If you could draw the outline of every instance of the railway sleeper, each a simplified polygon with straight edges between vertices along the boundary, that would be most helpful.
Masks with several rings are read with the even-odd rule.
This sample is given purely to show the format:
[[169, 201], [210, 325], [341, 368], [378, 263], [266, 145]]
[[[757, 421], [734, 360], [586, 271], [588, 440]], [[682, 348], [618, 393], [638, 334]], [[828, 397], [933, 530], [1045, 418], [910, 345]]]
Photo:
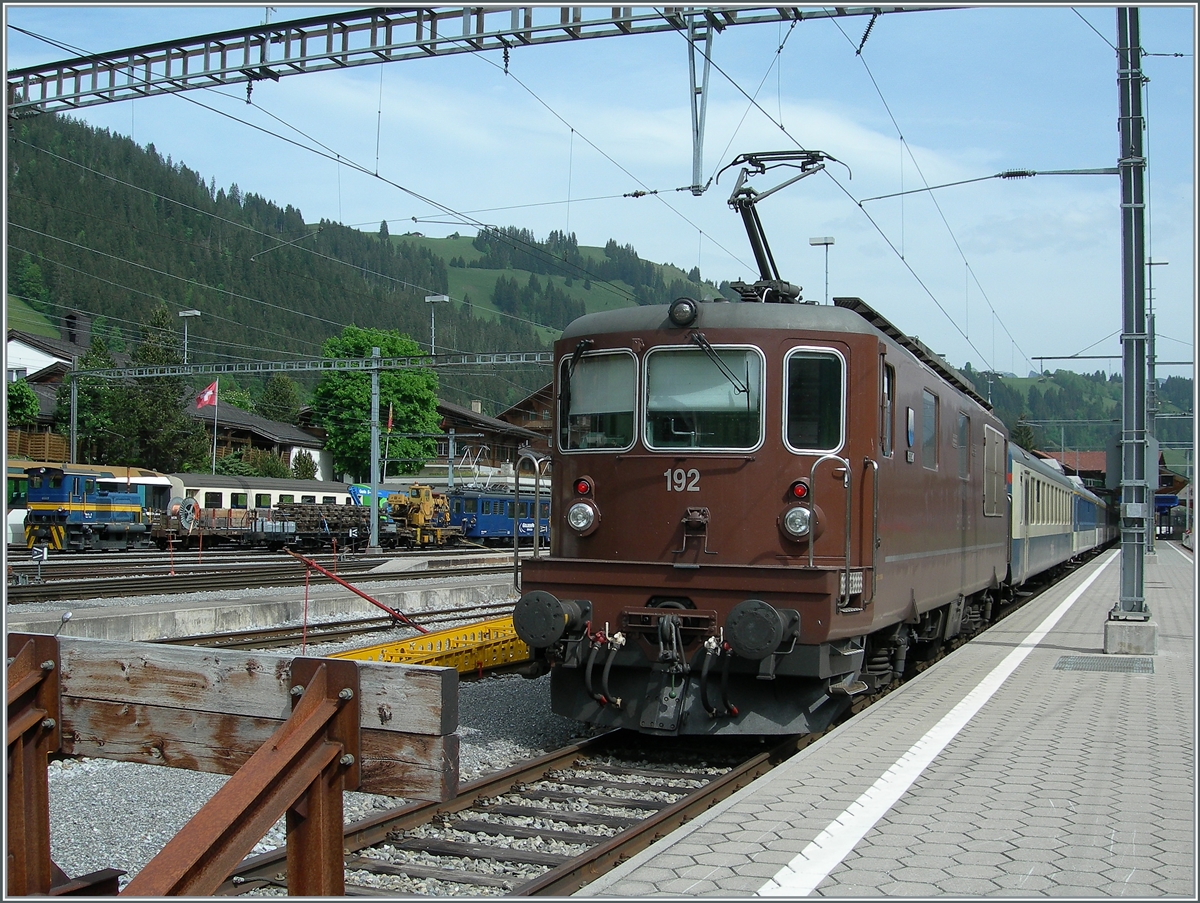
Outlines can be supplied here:
[[369, 871], [374, 874], [399, 876], [416, 880], [430, 879], [476, 887], [498, 888], [511, 890], [514, 881], [469, 871], [461, 870], [445, 870], [423, 865], [394, 863], [363, 856], [347, 858], [346, 869]]
[[430, 855], [553, 867], [568, 861], [573, 857], [566, 855], [530, 850], [525, 850], [448, 840], [420, 838], [406, 838], [393, 841], [393, 846], [399, 850], [422, 853]]
[[547, 821], [571, 825], [609, 826], [618, 829], [639, 824], [641, 819], [608, 814], [551, 809], [505, 803], [485, 805], [482, 811], [504, 816], [540, 819]]
[[674, 802], [638, 799], [625, 799], [599, 795], [581, 794], [550, 790], [519, 791], [517, 796], [523, 799], [559, 802], [583, 802], [609, 808], [655, 811], [667, 808]]
[[498, 822], [462, 819], [445, 823], [450, 829], [470, 833], [521, 839], [531, 839], [538, 838], [591, 847], [601, 840], [606, 839], [604, 835], [537, 828]]

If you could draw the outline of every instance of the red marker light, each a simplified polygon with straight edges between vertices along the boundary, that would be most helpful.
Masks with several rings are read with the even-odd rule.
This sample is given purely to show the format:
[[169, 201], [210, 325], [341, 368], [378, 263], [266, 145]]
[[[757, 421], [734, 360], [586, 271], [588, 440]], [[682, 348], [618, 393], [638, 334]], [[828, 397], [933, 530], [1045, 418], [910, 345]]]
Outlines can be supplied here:
[[804, 499], [808, 494], [808, 488], [807, 484], [800, 480], [798, 480], [792, 483], [789, 492], [795, 499]]
[[585, 479], [580, 479], [575, 482], [574, 487], [577, 494], [582, 495], [586, 495], [590, 493], [592, 489], [592, 487], [589, 481]]

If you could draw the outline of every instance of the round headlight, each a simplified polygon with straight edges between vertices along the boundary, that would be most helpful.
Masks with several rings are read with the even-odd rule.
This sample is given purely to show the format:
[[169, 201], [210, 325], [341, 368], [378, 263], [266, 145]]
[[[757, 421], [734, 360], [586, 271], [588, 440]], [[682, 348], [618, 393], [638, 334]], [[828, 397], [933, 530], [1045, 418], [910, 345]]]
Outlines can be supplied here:
[[681, 297], [674, 300], [669, 308], [668, 317], [674, 325], [682, 327], [690, 325], [695, 321], [698, 314], [698, 305], [692, 298]]
[[783, 516], [782, 524], [786, 532], [793, 537], [801, 538], [809, 534], [811, 526], [811, 512], [807, 507], [798, 506], [790, 508]]
[[567, 521], [572, 528], [582, 533], [592, 527], [595, 521], [595, 511], [592, 506], [582, 503], [576, 503], [569, 508], [567, 514]]

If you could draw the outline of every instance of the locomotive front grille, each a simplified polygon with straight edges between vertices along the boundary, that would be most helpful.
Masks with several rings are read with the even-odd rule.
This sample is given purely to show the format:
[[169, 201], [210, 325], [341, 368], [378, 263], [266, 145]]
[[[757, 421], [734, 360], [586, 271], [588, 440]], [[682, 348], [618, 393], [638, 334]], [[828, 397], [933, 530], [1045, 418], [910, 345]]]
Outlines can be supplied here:
[[849, 589], [847, 589], [847, 575], [845, 571], [839, 572], [839, 589], [840, 593], [843, 597], [856, 595], [862, 595], [864, 586], [864, 576], [862, 570], [853, 570], [849, 572]]

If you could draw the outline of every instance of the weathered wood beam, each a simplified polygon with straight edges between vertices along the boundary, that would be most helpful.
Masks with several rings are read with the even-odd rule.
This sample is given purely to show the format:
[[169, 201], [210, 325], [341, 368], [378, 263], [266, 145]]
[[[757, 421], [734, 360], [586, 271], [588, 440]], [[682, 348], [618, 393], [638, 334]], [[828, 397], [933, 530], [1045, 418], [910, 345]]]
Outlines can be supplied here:
[[[213, 650], [61, 637], [62, 753], [232, 775], [290, 715], [290, 656], [232, 650]], [[446, 800], [455, 796], [458, 780], [457, 694], [458, 676], [454, 669], [362, 662], [360, 666], [361, 791], [419, 799]]]

